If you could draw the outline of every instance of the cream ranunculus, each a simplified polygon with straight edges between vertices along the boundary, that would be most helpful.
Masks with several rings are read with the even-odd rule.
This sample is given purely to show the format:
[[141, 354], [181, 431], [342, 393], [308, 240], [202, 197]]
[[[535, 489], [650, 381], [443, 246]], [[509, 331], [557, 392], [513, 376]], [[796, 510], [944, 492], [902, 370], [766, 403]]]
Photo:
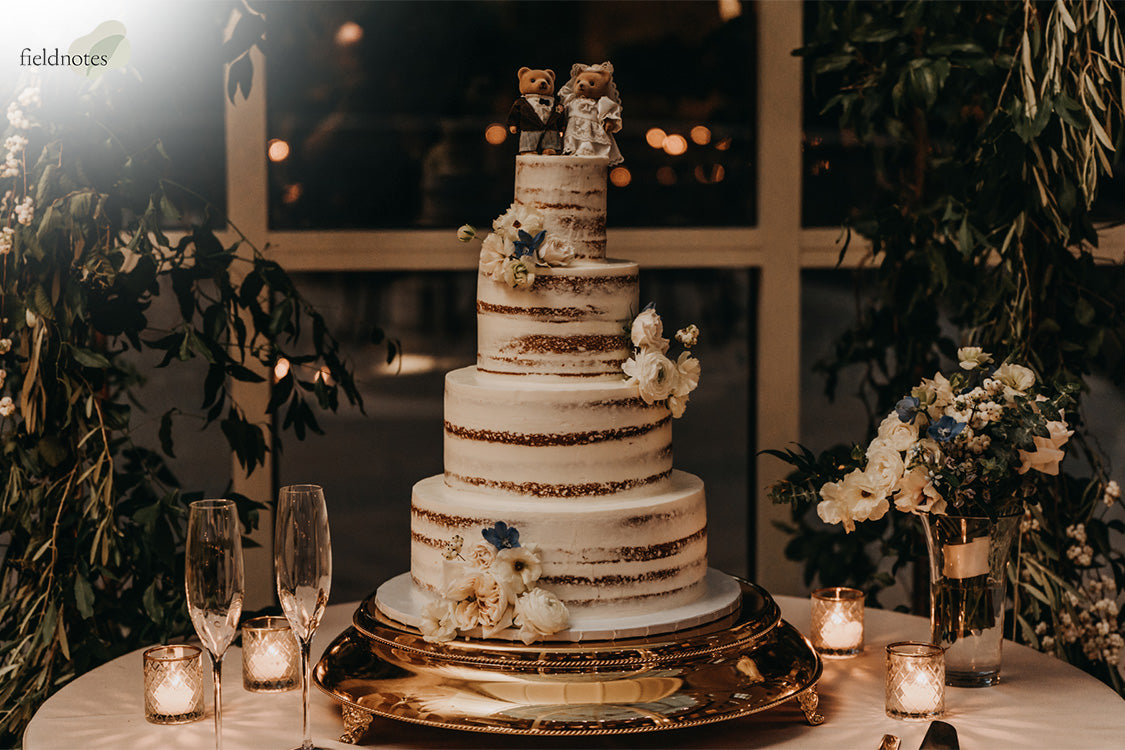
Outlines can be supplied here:
[[448, 642], [456, 636], [456, 626], [453, 619], [453, 602], [441, 599], [432, 601], [426, 604], [421, 611], [421, 621], [419, 627], [425, 641], [433, 643]]
[[474, 596], [471, 598], [455, 602], [454, 601], [451, 615], [453, 623], [457, 630], [464, 632], [470, 630], [479, 624], [479, 604]]
[[523, 547], [505, 548], [498, 551], [488, 571], [507, 589], [512, 598], [532, 588], [538, 580], [542, 572], [542, 568], [539, 557], [529, 547]]
[[514, 624], [520, 627], [520, 638], [525, 644], [529, 644], [543, 636], [555, 634], [565, 629], [569, 622], [569, 613], [567, 607], [552, 593], [540, 588], [536, 588], [520, 596], [515, 603], [515, 613]]
[[918, 439], [918, 425], [916, 421], [912, 423], [904, 422], [899, 417], [897, 413], [892, 412], [880, 424], [877, 435], [878, 439], [883, 440], [896, 451], [904, 452]]
[[920, 466], [912, 469], [905, 474], [899, 484], [899, 490], [894, 499], [895, 505], [898, 510], [905, 512], [932, 512], [939, 513], [944, 512], [946, 504], [944, 500], [931, 483], [926, 468]]
[[819, 490], [822, 500], [817, 507], [818, 516], [827, 523], [842, 523], [848, 532], [854, 531], [855, 521], [874, 520], [882, 517], [889, 508], [887, 496], [862, 470], [856, 469], [838, 482], [827, 483]]
[[946, 407], [950, 405], [953, 399], [953, 391], [950, 383], [941, 372], [935, 374], [934, 379], [923, 379], [921, 387], [927, 396], [919, 400], [927, 407], [927, 412], [930, 417], [936, 419], [942, 415]]
[[485, 541], [480, 541], [470, 547], [466, 554], [466, 558], [469, 563], [482, 570], [487, 570], [492, 564], [496, 557], [496, 548], [491, 544]]
[[536, 252], [536, 258], [538, 263], [549, 266], [567, 266], [575, 259], [575, 253], [570, 244], [553, 237], [547, 237]]
[[510, 242], [505, 241], [499, 234], [491, 233], [483, 240], [480, 255], [479, 267], [484, 274], [496, 282], [504, 279], [504, 267], [513, 249]]
[[669, 341], [663, 337], [663, 325], [660, 317], [651, 306], [643, 311], [634, 319], [631, 330], [631, 341], [638, 348], [655, 350], [662, 354], [667, 352], [669, 345]]
[[1028, 368], [1017, 364], [1005, 363], [996, 370], [993, 377], [1003, 385], [1006, 396], [1011, 399], [1018, 395], [1024, 395], [1035, 384], [1036, 380], [1034, 372]]
[[503, 265], [503, 280], [515, 289], [528, 289], [533, 285], [535, 278], [534, 265], [531, 261], [529, 256], [518, 258], [507, 259]]
[[643, 349], [623, 364], [622, 369], [629, 377], [628, 384], [637, 384], [642, 399], [649, 404], [666, 399], [671, 395], [676, 385], [677, 375], [676, 365], [662, 353], [649, 349]]
[[476, 590], [476, 599], [478, 606], [478, 618], [484, 637], [488, 638], [511, 626], [513, 616], [511, 608], [512, 599], [509, 595], [507, 588], [490, 573], [484, 573]]
[[1059, 465], [1065, 454], [1061, 449], [1073, 433], [1064, 422], [1053, 421], [1046, 424], [1049, 432], [1049, 437], [1032, 436], [1037, 450], [1031, 452], [1020, 450], [1019, 453], [1022, 463], [1018, 470], [1018, 474], [1023, 474], [1032, 469], [1053, 476], [1059, 473]]
[[965, 370], [972, 370], [977, 369], [988, 363], [992, 362], [992, 357], [980, 347], [960, 347], [957, 353], [960, 367]]

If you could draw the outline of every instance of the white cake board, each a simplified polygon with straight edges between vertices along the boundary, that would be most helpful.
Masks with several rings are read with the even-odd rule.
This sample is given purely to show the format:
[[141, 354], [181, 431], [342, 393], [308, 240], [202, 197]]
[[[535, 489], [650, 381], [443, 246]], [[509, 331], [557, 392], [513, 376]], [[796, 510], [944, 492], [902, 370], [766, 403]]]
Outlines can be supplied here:
[[[652, 613], [633, 615], [615, 615], [611, 607], [571, 613], [570, 628], [543, 639], [550, 641], [570, 641], [609, 640], [651, 636], [695, 627], [717, 619], [737, 610], [741, 597], [741, 587], [735, 579], [715, 569], [708, 569], [703, 582], [701, 597], [686, 604]], [[409, 573], [404, 573], [383, 583], [376, 592], [376, 606], [384, 615], [411, 627], [418, 627], [421, 622], [421, 611], [426, 604], [434, 600], [435, 595], [423, 591], [414, 585]], [[519, 640], [519, 629], [510, 628], [492, 637], [505, 640]], [[471, 638], [481, 638], [480, 628], [461, 634]]]

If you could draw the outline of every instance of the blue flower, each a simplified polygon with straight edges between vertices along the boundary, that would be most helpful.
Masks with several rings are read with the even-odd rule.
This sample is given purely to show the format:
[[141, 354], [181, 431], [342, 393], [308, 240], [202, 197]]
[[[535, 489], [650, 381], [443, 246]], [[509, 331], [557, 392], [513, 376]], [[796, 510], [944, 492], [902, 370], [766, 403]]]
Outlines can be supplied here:
[[524, 230], [518, 230], [519, 239], [513, 242], [515, 248], [514, 257], [519, 258], [528, 255], [534, 256], [536, 252], [545, 239], [546, 230], [542, 230], [533, 237]]
[[919, 398], [909, 396], [900, 400], [896, 405], [895, 410], [899, 418], [902, 422], [912, 424], [917, 416], [917, 410], [920, 404]]
[[944, 416], [929, 427], [927, 433], [931, 438], [945, 444], [961, 433], [966, 426], [966, 423], [958, 422], [949, 416]]
[[516, 548], [520, 547], [519, 540], [519, 531], [514, 527], [509, 527], [502, 521], [498, 521], [493, 528], [487, 528], [482, 530], [482, 535], [484, 539], [499, 550], [507, 548]]

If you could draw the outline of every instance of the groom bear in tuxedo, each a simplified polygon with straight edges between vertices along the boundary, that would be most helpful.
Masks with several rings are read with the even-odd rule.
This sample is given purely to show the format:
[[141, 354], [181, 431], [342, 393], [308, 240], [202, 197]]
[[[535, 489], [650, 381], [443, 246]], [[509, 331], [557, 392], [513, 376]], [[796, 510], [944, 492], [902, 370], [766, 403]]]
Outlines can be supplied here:
[[512, 105], [507, 122], [510, 134], [519, 134], [519, 154], [536, 153], [551, 155], [559, 153], [562, 145], [563, 115], [555, 99], [555, 75], [552, 70], [532, 69], [522, 66], [518, 72], [520, 96]]

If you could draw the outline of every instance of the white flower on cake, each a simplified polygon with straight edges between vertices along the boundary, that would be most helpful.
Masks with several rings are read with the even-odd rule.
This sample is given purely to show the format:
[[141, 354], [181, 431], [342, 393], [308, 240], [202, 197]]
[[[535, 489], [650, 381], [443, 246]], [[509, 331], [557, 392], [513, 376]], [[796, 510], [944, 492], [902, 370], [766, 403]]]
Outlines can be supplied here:
[[483, 273], [494, 281], [504, 281], [504, 268], [513, 250], [512, 243], [506, 241], [500, 236], [496, 234], [489, 234], [482, 243], [480, 254], [480, 268]]
[[503, 278], [505, 282], [513, 288], [522, 289], [527, 289], [531, 287], [535, 280], [534, 266], [524, 258], [511, 258], [506, 260], [503, 266]]
[[460, 242], [468, 242], [476, 237], [476, 229], [472, 225], [466, 224], [458, 229], [457, 237]]
[[[446, 584], [440, 598], [424, 606], [419, 627], [426, 641], [443, 642], [451, 640], [459, 633], [479, 627], [484, 637], [489, 638], [511, 627], [520, 609], [530, 607], [520, 623], [520, 636], [526, 643], [565, 629], [569, 621], [568, 609], [555, 595], [536, 587], [543, 569], [536, 544], [520, 545], [518, 529], [498, 521], [493, 527], [482, 530], [483, 541], [474, 544], [466, 551], [467, 557], [460, 565], [461, 573]], [[518, 602], [531, 595], [535, 597], [522, 605]]]
[[499, 550], [489, 568], [494, 577], [504, 585], [513, 596], [523, 593], [534, 587], [540, 576], [542, 570], [540, 561], [533, 548], [530, 546], [509, 548]]
[[554, 594], [542, 589], [537, 588], [519, 596], [515, 604], [514, 624], [520, 628], [520, 637], [524, 643], [529, 644], [543, 636], [558, 632], [566, 627], [569, 617], [568, 609]]
[[663, 337], [663, 324], [661, 318], [656, 312], [654, 307], [650, 304], [634, 319], [631, 329], [631, 339], [634, 346], [642, 350], [647, 349], [657, 351], [662, 354], [667, 352], [669, 345], [669, 341]]
[[506, 212], [495, 219], [493, 223], [493, 230], [505, 238], [514, 242], [519, 239], [519, 232], [522, 231], [533, 236], [543, 230], [543, 217], [538, 211], [527, 206], [513, 203]]
[[549, 266], [567, 266], [574, 260], [575, 254], [570, 245], [555, 238], [546, 238], [539, 248], [536, 254], [536, 261], [538, 265]]
[[[622, 364], [622, 369], [627, 378], [627, 384], [637, 386], [640, 398], [649, 404], [665, 402], [674, 418], [682, 417], [690, 394], [698, 385], [701, 369], [699, 361], [684, 350], [675, 362], [666, 355], [670, 343], [663, 335], [663, 322], [650, 303], [633, 321], [629, 329], [634, 349], [634, 355]], [[699, 329], [693, 325], [677, 332], [677, 340], [686, 347], [694, 345], [698, 339]]]

